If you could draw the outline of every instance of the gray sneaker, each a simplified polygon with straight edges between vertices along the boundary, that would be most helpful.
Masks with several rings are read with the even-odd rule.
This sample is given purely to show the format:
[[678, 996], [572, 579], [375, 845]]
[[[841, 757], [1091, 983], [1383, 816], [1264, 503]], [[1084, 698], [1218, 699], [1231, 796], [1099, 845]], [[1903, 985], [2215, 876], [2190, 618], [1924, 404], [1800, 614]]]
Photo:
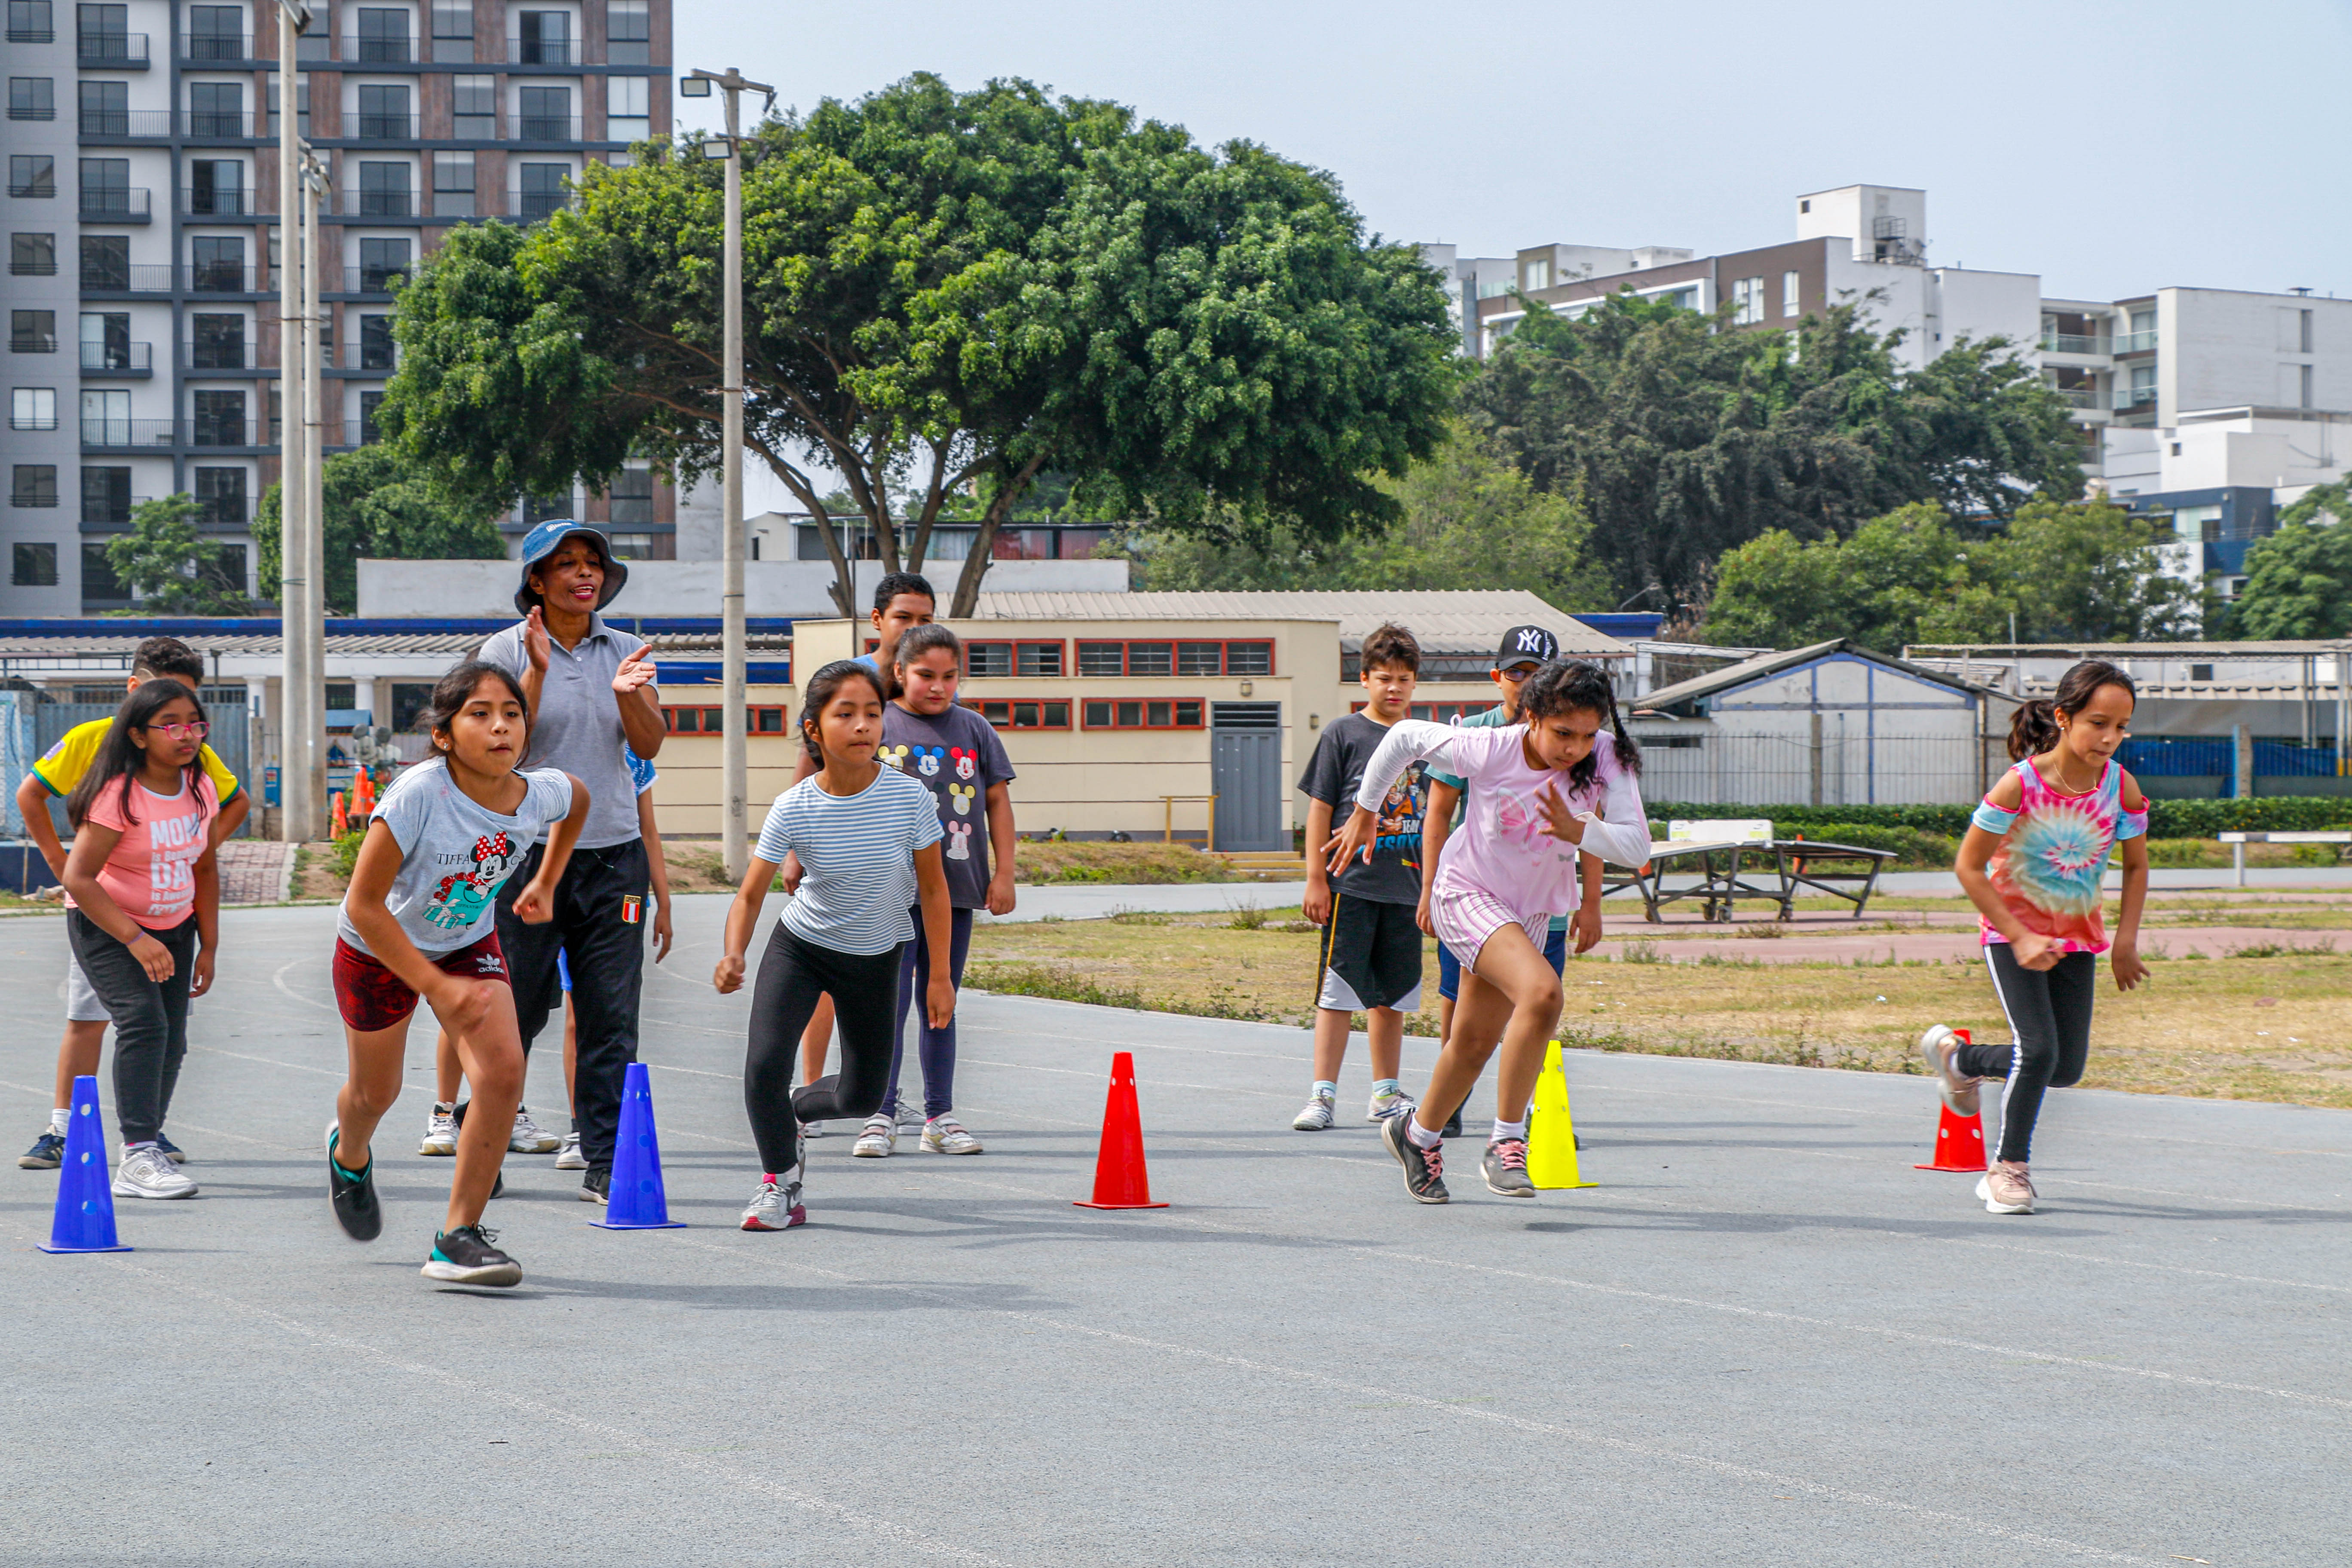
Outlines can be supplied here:
[[174, 1199], [194, 1196], [199, 1189], [196, 1183], [181, 1173], [159, 1149], [152, 1145], [127, 1152], [112, 1182], [114, 1195], [154, 1199]]
[[564, 1134], [554, 1162], [554, 1168], [561, 1170], [587, 1170], [590, 1163], [580, 1150], [580, 1134], [574, 1131]]
[[800, 1182], [794, 1181], [782, 1184], [764, 1180], [740, 1216], [740, 1228], [748, 1231], [779, 1231], [798, 1226], [806, 1222]]
[[1395, 1116], [1381, 1123], [1380, 1137], [1403, 1169], [1406, 1190], [1419, 1203], [1434, 1205], [1448, 1203], [1450, 1195], [1442, 1179], [1442, 1146], [1424, 1149], [1412, 1142], [1407, 1132], [1412, 1119]]
[[1953, 1030], [1940, 1024], [1929, 1027], [1919, 1038], [1917, 1048], [1931, 1075], [1937, 1080], [1939, 1093], [1946, 1106], [1959, 1117], [1976, 1117], [1981, 1112], [1978, 1088], [1982, 1079], [1958, 1074], [1953, 1060], [1960, 1044]]
[[1418, 1103], [1413, 1097], [1401, 1090], [1391, 1090], [1374, 1094], [1370, 1099], [1366, 1119], [1368, 1122], [1378, 1123], [1415, 1109]]
[[1318, 1094], [1310, 1099], [1294, 1120], [1294, 1130], [1305, 1131], [1328, 1130], [1335, 1122], [1335, 1107], [1332, 1096]]
[[509, 1146], [510, 1152], [540, 1153], [551, 1152], [557, 1149], [561, 1142], [557, 1135], [539, 1128], [529, 1115], [527, 1109], [518, 1106]]
[[458, 1138], [458, 1131], [454, 1114], [454, 1106], [436, 1102], [428, 1117], [428, 1124], [420, 1144], [419, 1153], [425, 1156], [454, 1156]]
[[1482, 1160], [1482, 1172], [1489, 1190], [1502, 1195], [1516, 1197], [1532, 1197], [1538, 1193], [1527, 1173], [1528, 1144], [1524, 1139], [1504, 1139], [1487, 1143]]
[[2036, 1196], [2026, 1163], [2002, 1161], [1993, 1163], [1977, 1185], [1976, 1194], [1984, 1203], [1988, 1212], [2001, 1215], [2030, 1215], [2033, 1213]]

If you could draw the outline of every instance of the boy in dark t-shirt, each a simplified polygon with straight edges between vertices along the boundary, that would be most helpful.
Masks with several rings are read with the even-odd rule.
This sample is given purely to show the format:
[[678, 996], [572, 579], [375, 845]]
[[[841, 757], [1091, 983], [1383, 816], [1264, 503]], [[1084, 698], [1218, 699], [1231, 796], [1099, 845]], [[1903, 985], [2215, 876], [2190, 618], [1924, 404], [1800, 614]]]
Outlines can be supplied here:
[[[931, 790], [946, 836], [942, 853], [952, 913], [950, 968], [960, 985], [975, 909], [1007, 914], [1014, 905], [1014, 827], [1008, 786], [1015, 773], [993, 727], [977, 713], [954, 702], [963, 653], [957, 635], [944, 626], [924, 623], [905, 630], [893, 654], [897, 697], [885, 705], [881, 763], [899, 768]], [[923, 1073], [926, 1119], [920, 1143], [926, 1152], [980, 1154], [983, 1146], [950, 1115], [957, 1033], [952, 1018], [943, 1028], [921, 1023], [919, 1053]], [[856, 1157], [885, 1157], [896, 1151], [898, 1074], [906, 1013], [911, 1001], [925, 994], [934, 962], [919, 921], [902, 959], [888, 1089], [852, 1149]]]
[[1420, 653], [1413, 635], [1400, 626], [1383, 625], [1363, 639], [1360, 658], [1367, 706], [1326, 726], [1298, 786], [1308, 797], [1306, 918], [1323, 928], [1314, 1040], [1314, 1086], [1309, 1100], [1292, 1123], [1297, 1131], [1320, 1131], [1333, 1125], [1338, 1079], [1354, 1012], [1365, 1012], [1374, 1083], [1367, 1120], [1378, 1122], [1414, 1108], [1399, 1082], [1403, 1016], [1419, 1008], [1423, 936], [1415, 919], [1421, 887], [1421, 837], [1427, 791], [1423, 765], [1415, 763], [1383, 799], [1370, 863], [1351, 863], [1334, 878], [1318, 852], [1332, 832], [1334, 809], [1350, 810], [1367, 766], [1391, 724], [1409, 714]]

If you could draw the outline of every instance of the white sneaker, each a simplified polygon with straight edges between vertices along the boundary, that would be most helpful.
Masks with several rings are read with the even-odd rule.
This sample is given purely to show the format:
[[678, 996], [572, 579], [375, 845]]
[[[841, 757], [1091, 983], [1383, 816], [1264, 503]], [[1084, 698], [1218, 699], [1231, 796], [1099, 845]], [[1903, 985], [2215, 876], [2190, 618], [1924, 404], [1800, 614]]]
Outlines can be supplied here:
[[1329, 1096], [1318, 1094], [1310, 1099], [1294, 1120], [1293, 1126], [1296, 1131], [1318, 1131], [1329, 1129], [1335, 1122], [1334, 1100]]
[[983, 1147], [978, 1139], [950, 1116], [944, 1115], [926, 1121], [919, 1145], [924, 1152], [946, 1154], [978, 1154], [983, 1152]]
[[1930, 1074], [1937, 1080], [1938, 1090], [1945, 1105], [1959, 1117], [1975, 1117], [1980, 1113], [1979, 1079], [1960, 1075], [1954, 1064], [1954, 1057], [1960, 1045], [1955, 1033], [1949, 1027], [1937, 1024], [1928, 1028], [1917, 1041], [1917, 1048]]
[[556, 1135], [539, 1128], [528, 1114], [527, 1109], [519, 1106], [509, 1146], [511, 1152], [542, 1153], [557, 1149], [561, 1141]]
[[853, 1157], [886, 1158], [894, 1152], [898, 1132], [895, 1121], [887, 1114], [878, 1112], [866, 1120], [862, 1131], [852, 1150]]
[[826, 1135], [825, 1127], [824, 1121], [808, 1121], [800, 1124], [802, 1135], [806, 1138], [820, 1138]]
[[454, 1156], [459, 1132], [453, 1115], [454, 1107], [436, 1103], [428, 1119], [428, 1124], [420, 1145], [420, 1154], [427, 1156]]
[[896, 1120], [900, 1128], [919, 1128], [926, 1124], [926, 1119], [921, 1110], [907, 1099], [901, 1096], [896, 1107]]
[[1414, 1098], [1399, 1089], [1373, 1094], [1369, 1100], [1366, 1121], [1376, 1124], [1384, 1121], [1396, 1115], [1410, 1111], [1416, 1108], [1417, 1102]]
[[561, 1170], [584, 1170], [589, 1168], [589, 1163], [580, 1150], [580, 1134], [575, 1131], [564, 1134], [554, 1163], [554, 1168]]
[[112, 1192], [119, 1196], [157, 1199], [173, 1199], [192, 1196], [199, 1190], [196, 1183], [181, 1173], [159, 1149], [152, 1145], [126, 1152], [112, 1183]]
[[774, 1181], [764, 1181], [743, 1212], [740, 1223], [741, 1229], [748, 1231], [779, 1231], [805, 1224], [805, 1213], [801, 1195], [801, 1185], [796, 1180], [780, 1187]]

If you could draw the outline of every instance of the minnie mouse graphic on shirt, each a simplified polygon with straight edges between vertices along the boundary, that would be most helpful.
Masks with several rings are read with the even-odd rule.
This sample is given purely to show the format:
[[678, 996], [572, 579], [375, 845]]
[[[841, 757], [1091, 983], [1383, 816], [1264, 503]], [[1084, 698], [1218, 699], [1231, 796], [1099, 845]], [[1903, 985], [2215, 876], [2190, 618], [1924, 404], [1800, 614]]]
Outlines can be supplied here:
[[477, 923], [488, 910], [497, 892], [523, 858], [526, 847], [517, 847], [503, 829], [493, 836], [480, 837], [472, 849], [472, 869], [446, 876], [436, 885], [424, 917], [430, 922], [444, 929], [459, 929]]

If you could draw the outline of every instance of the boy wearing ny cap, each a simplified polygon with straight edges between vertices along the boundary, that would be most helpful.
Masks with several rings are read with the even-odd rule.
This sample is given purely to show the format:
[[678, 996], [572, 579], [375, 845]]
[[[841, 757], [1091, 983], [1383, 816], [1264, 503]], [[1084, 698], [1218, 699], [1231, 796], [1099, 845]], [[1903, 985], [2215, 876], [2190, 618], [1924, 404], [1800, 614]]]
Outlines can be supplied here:
[[[536, 845], [498, 895], [498, 933], [513, 988], [520, 1030], [526, 1051], [556, 1004], [558, 954], [567, 959], [577, 1031], [574, 1118], [587, 1170], [583, 1200], [602, 1203], [608, 1193], [625, 1067], [635, 1058], [649, 861], [642, 838], [628, 752], [651, 760], [666, 733], [646, 641], [605, 624], [600, 613], [624, 587], [628, 573], [600, 530], [568, 519], [535, 526], [524, 542], [517, 604], [523, 621], [488, 638], [478, 657], [516, 675], [530, 710], [526, 768], [562, 768], [586, 785], [592, 804], [546, 923], [525, 923], [512, 913], [513, 896], [535, 875], [545, 844]], [[552, 1152], [561, 1142], [518, 1110], [510, 1149], [535, 1152]]]

